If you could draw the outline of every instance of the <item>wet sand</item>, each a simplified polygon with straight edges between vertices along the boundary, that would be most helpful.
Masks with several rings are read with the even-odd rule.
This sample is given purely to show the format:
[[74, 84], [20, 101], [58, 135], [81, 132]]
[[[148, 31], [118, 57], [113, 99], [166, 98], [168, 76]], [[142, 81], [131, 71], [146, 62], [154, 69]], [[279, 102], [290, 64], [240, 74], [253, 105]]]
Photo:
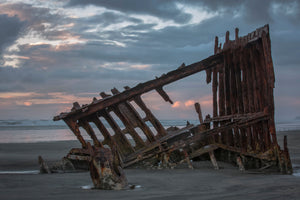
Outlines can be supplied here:
[[[197, 162], [194, 170], [187, 169], [161, 170], [127, 169], [125, 171], [129, 183], [139, 186], [135, 190], [108, 191], [85, 189], [84, 188], [93, 185], [88, 172], [56, 174], [0, 174], [0, 199], [62, 199], [66, 200], [81, 199], [167, 199], [253, 199], [299, 199], [300, 195], [300, 176], [292, 175], [270, 174], [253, 173], [248, 171], [244, 172], [240, 172], [236, 167], [226, 163], [219, 162], [221, 170], [214, 170], [209, 162]], [[37, 158], [41, 154], [46, 161], [56, 161], [66, 155], [70, 148], [81, 146], [77, 141], [69, 141], [67, 142], [53, 142], [17, 144], [0, 144], [0, 172], [7, 171], [29, 171], [36, 172], [38, 169]], [[281, 147], [283, 135], [288, 135], [288, 144], [295, 173], [300, 173], [300, 131], [291, 131], [287, 132], [279, 132], [278, 137]]]

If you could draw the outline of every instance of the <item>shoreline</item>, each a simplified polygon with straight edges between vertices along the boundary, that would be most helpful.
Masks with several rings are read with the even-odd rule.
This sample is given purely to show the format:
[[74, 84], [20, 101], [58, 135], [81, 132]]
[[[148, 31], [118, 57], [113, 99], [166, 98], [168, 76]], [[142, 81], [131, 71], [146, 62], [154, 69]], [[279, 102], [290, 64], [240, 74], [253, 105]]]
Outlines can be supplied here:
[[[54, 162], [58, 161], [64, 157], [68, 153], [70, 149], [75, 148], [81, 148], [81, 144], [76, 139], [74, 135], [74, 140], [50, 141], [29, 142], [21, 143], [0, 143], [0, 160], [3, 162], [0, 162], [0, 171], [5, 171], [8, 169], [22, 170], [24, 167], [24, 170], [29, 169], [30, 166], [34, 167], [34, 166], [38, 167], [37, 159], [40, 154], [44, 158], [46, 162]], [[281, 148], [283, 148], [283, 139], [284, 135], [288, 135], [287, 136], [288, 147], [291, 159], [293, 165], [300, 165], [300, 130], [294, 130], [290, 131], [281, 131], [277, 132], [277, 136], [278, 142]]]

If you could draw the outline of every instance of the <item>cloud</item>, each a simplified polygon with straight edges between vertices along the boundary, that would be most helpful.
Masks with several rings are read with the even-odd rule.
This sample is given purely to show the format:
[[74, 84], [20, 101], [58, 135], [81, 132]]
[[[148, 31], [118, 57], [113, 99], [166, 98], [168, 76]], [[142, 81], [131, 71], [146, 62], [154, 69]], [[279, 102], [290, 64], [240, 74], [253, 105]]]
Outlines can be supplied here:
[[[69, 94], [61, 92], [46, 93], [30, 92], [9, 92], [5, 93], [0, 93], [0, 100], [1, 98], [0, 108], [4, 106], [12, 107], [15, 106], [25, 106], [46, 105], [60, 105], [64, 104], [67, 107], [76, 101], [80, 102], [82, 104], [87, 104], [92, 102], [91, 96], [87, 97], [86, 98], [86, 94], [84, 92], [83, 94], [79, 93], [76, 95]], [[92, 93], [89, 95], [97, 96], [97, 93]]]
[[172, 108], [179, 108], [181, 106], [181, 102], [179, 101], [177, 101], [173, 103]]
[[185, 102], [184, 101], [184, 105], [187, 107], [194, 106], [195, 102], [194, 100], [189, 100]]
[[17, 39], [21, 32], [24, 25], [16, 16], [8, 17], [10, 16], [1, 14], [1, 11], [0, 10], [0, 27], [2, 27], [0, 30], [0, 55], [1, 55], [4, 49], [10, 45]]
[[32, 102], [24, 102], [23, 104], [26, 106], [31, 106], [32, 104]]
[[67, 6], [82, 6], [93, 5], [103, 7], [112, 10], [120, 11], [120, 12], [132, 14], [151, 15], [156, 16], [163, 19], [171, 19], [178, 23], [185, 23], [191, 19], [191, 15], [184, 13], [176, 6], [175, 2], [170, 0], [158, 1], [157, 0], [151, 1], [130, 0], [124, 1], [110, 0], [111, 1], [99, 0], [89, 0], [85, 1], [75, 0], [71, 0]]
[[[298, 54], [300, 28], [299, 23], [299, 1], [246, 1], [242, 0], [214, 1], [207, 0], [201, 1], [194, 0], [176, 1], [167, 0], [161, 1], [139, 1], [135, 0], [123, 1], [79, 1], [75, 0], [67, 1], [29, 1], [25, 4], [17, 0], [13, 0], [6, 3], [0, 3], [0, 24], [8, 29], [0, 29], [0, 53], [3, 59], [0, 69], [0, 92], [3, 94], [7, 92], [17, 93], [22, 92], [40, 94], [31, 98], [22, 98], [18, 106], [24, 109], [35, 109], [40, 111], [39, 103], [44, 102], [44, 106], [59, 112], [66, 104], [55, 104], [55, 98], [48, 94], [59, 93], [72, 96], [84, 102], [79, 96], [84, 93], [88, 96], [90, 102], [94, 92], [108, 91], [115, 86], [121, 91], [124, 85], [133, 86], [175, 69], [183, 62], [187, 65], [201, 60], [213, 54], [214, 38], [216, 34], [223, 43], [226, 30], [231, 31], [230, 38], [234, 37], [234, 27], [240, 27], [240, 35], [244, 35], [265, 24], [270, 23], [273, 59], [276, 72], [276, 78], [275, 99], [283, 95], [294, 97], [300, 97], [297, 87], [298, 69], [300, 61]], [[205, 75], [201, 73], [167, 86], [166, 90], [174, 102], [173, 108], [156, 95], [147, 98], [150, 108], [165, 118], [176, 116], [172, 111], [185, 111], [185, 116], [194, 116], [195, 112], [192, 103], [198, 100], [203, 108], [203, 112], [210, 112], [211, 98], [204, 98], [209, 96], [211, 92], [211, 85], [206, 86]], [[283, 113], [278, 106], [283, 106], [283, 101], [278, 101], [277, 108]], [[24, 102], [29, 102], [31, 106], [24, 106]], [[6, 110], [0, 113], [14, 112]]]

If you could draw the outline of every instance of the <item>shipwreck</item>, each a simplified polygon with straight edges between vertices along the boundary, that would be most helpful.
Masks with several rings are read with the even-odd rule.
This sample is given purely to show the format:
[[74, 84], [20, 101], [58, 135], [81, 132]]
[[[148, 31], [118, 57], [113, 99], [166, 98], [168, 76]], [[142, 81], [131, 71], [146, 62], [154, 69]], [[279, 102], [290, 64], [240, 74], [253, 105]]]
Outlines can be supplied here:
[[[94, 98], [90, 104], [81, 106], [76, 101], [70, 112], [55, 116], [54, 120], [63, 120], [81, 143], [82, 148], [72, 148], [66, 157], [77, 168], [89, 168], [95, 187], [107, 189], [116, 189], [124, 187], [127, 183], [122, 169], [128, 167], [137, 165], [171, 167], [175, 166], [180, 163], [186, 162], [190, 168], [194, 168], [190, 160], [200, 159], [210, 159], [215, 170], [219, 168], [218, 161], [230, 162], [237, 165], [240, 170], [257, 169], [267, 171], [274, 171], [288, 174], [292, 173], [292, 167], [287, 146], [287, 139], [285, 135], [283, 149], [281, 149], [277, 141], [274, 117], [274, 100], [273, 93], [275, 78], [271, 53], [271, 44], [268, 24], [242, 37], [239, 36], [239, 30], [235, 29], [235, 39], [231, 41], [227, 30], [224, 44], [219, 44], [217, 36], [215, 40], [214, 55], [187, 66], [183, 64], [178, 68], [152, 80], [137, 85], [131, 88], [125, 86], [124, 91], [120, 91], [115, 88], [111, 89], [111, 94], [100, 92], [101, 99]], [[206, 83], [212, 85], [213, 114], [203, 117], [200, 104], [195, 102], [195, 112], [200, 120], [198, 125], [189, 124], [185, 127], [180, 129], [166, 129], [154, 115], [140, 96], [154, 90], [167, 102], [173, 103], [163, 87], [176, 81], [203, 71], [206, 73]], [[94, 144], [91, 144], [82, 137], [79, 127], [83, 128], [91, 138]], [[113, 130], [114, 134], [110, 133], [101, 119], [105, 119]], [[101, 141], [95, 134], [95, 126], [105, 138]], [[145, 115], [143, 119], [132, 103], [133, 101]], [[142, 130], [145, 139], [137, 132], [136, 128]], [[120, 127], [116, 121], [121, 120], [125, 128]], [[153, 126], [155, 131], [149, 127], [149, 123]], [[129, 134], [133, 141], [128, 140]]]

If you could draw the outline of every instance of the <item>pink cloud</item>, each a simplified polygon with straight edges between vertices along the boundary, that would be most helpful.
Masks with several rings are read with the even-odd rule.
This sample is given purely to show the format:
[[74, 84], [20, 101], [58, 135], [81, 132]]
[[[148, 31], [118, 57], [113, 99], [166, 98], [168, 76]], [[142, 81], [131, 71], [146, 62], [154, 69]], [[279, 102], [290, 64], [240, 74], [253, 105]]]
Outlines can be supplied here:
[[177, 108], [181, 107], [182, 103], [179, 101], [177, 101], [173, 103], [172, 108]]
[[183, 104], [187, 107], [194, 106], [195, 102], [194, 100], [189, 100], [187, 101]]
[[25, 106], [31, 106], [33, 104], [31, 102], [27, 102], [27, 101], [23, 103]]

